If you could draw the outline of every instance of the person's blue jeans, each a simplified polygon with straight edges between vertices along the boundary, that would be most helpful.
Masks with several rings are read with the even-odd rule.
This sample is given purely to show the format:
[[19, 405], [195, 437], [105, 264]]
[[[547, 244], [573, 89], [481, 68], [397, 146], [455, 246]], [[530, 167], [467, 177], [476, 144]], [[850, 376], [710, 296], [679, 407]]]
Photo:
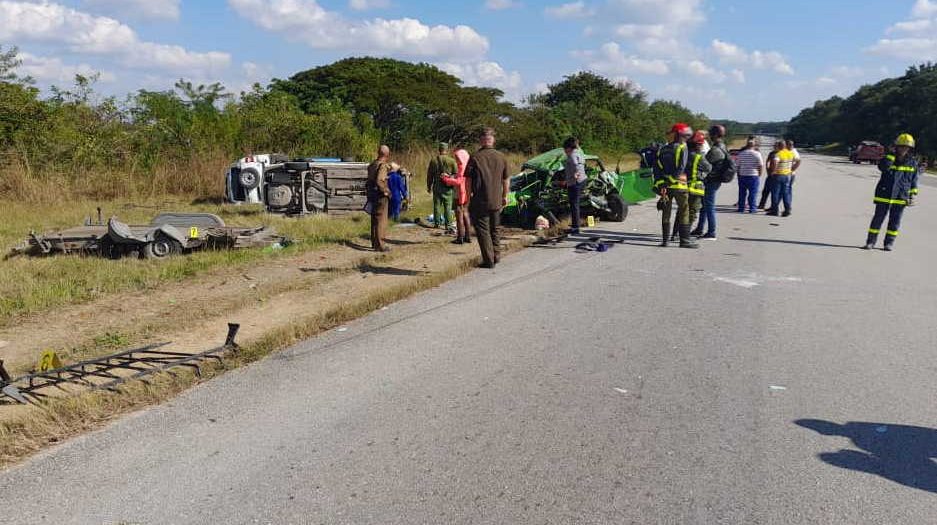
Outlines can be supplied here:
[[771, 204], [770, 213], [778, 213], [781, 202], [783, 201], [785, 212], [791, 212], [792, 196], [791, 191], [792, 185], [791, 176], [776, 176], [771, 191]]
[[739, 189], [738, 212], [744, 212], [747, 203], [749, 212], [754, 214], [757, 210], [758, 193], [760, 184], [759, 183], [760, 180], [758, 176], [738, 176], [738, 183]]
[[703, 198], [703, 209], [699, 220], [699, 224], [696, 229], [697, 231], [712, 235], [716, 235], [716, 195], [722, 184], [722, 181], [711, 181], [707, 180], [704, 184], [705, 188], [705, 194]]

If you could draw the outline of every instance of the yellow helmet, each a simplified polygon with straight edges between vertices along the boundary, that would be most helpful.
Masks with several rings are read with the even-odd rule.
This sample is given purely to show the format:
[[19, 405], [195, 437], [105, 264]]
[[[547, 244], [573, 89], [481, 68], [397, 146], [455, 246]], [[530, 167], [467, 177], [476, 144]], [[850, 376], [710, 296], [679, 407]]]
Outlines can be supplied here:
[[915, 148], [915, 140], [913, 136], [907, 133], [899, 135], [895, 142], [895, 146], [903, 146], [911, 148]]

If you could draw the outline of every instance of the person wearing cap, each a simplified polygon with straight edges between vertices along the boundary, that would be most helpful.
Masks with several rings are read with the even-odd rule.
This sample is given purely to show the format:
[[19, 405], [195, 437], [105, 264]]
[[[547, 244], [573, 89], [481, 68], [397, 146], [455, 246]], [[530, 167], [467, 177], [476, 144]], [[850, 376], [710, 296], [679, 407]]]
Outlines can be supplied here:
[[913, 154], [916, 143], [912, 135], [904, 133], [897, 138], [892, 151], [881, 160], [879, 166], [881, 177], [876, 187], [874, 196], [875, 212], [868, 233], [865, 249], [870, 250], [874, 248], [886, 217], [888, 222], [884, 244], [884, 251], [892, 251], [894, 243], [898, 235], [905, 207], [912, 205], [918, 193], [919, 166]]
[[500, 224], [501, 210], [507, 205], [510, 186], [510, 179], [507, 160], [504, 155], [495, 149], [496, 138], [494, 129], [486, 128], [480, 139], [480, 148], [470, 159], [466, 170], [467, 186], [469, 190], [469, 210], [482, 258], [481, 267], [491, 269], [499, 262], [501, 249], [498, 228]]
[[677, 204], [677, 229], [680, 239], [680, 248], [699, 248], [690, 236], [690, 220], [688, 192], [688, 178], [686, 172], [689, 156], [687, 142], [693, 135], [693, 131], [687, 124], [679, 123], [671, 128], [672, 141], [660, 149], [654, 168], [654, 187], [660, 198], [658, 207], [662, 212], [662, 238], [661, 247], [668, 247], [671, 231], [671, 218], [674, 202]]
[[388, 183], [388, 176], [391, 170], [390, 149], [387, 145], [381, 145], [378, 150], [377, 158], [367, 168], [368, 176], [366, 184], [368, 199], [368, 207], [371, 217], [370, 237], [373, 249], [379, 252], [386, 252], [390, 251], [385, 242], [387, 229], [389, 204], [391, 193]]
[[[705, 194], [705, 181], [712, 171], [712, 166], [708, 161], [703, 150], [706, 143], [706, 138], [703, 132], [697, 131], [693, 136], [689, 143], [690, 152], [685, 172], [688, 183], [688, 195], [689, 225], [694, 224], [699, 216]], [[678, 228], [675, 224], [671, 237], [671, 241], [675, 241], [678, 233]]]
[[739, 213], [745, 213], [747, 204], [749, 214], [757, 213], [758, 196], [760, 177], [764, 171], [764, 160], [756, 145], [755, 139], [750, 137], [747, 142], [745, 147], [738, 155], [738, 179], [739, 195], [737, 204]]
[[443, 177], [449, 177], [455, 175], [457, 171], [456, 161], [448, 153], [449, 145], [442, 141], [438, 146], [438, 154], [430, 161], [427, 171], [427, 191], [433, 195], [433, 223], [435, 228], [442, 226], [446, 228], [447, 233], [452, 233], [453, 206], [454, 188], [443, 183]]

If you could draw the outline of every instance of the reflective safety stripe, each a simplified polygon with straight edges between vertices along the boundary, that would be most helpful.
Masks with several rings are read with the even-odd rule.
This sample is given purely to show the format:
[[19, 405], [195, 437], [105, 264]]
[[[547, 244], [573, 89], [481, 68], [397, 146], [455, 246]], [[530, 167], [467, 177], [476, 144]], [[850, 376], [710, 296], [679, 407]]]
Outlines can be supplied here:
[[877, 197], [875, 197], [874, 200], [875, 203], [888, 204], [903, 205], [907, 204], [905, 200], [899, 199], [892, 199]]
[[896, 159], [897, 158], [893, 155], [886, 155], [885, 158], [890, 161], [895, 161]]
[[913, 188], [910, 190], [910, 194], [913, 195], [917, 195], [919, 192], [918, 188]]
[[894, 237], [899, 235], [899, 232], [896, 230], [889, 230], [885, 233], [889, 236], [890, 236]]
[[917, 171], [915, 167], [909, 166], [898, 166], [892, 168], [896, 170], [896, 171], [905, 172], [913, 172]]
[[881, 232], [880, 231], [879, 229], [873, 229], [871, 228], [867, 231], [869, 231], [869, 233], [877, 235]]

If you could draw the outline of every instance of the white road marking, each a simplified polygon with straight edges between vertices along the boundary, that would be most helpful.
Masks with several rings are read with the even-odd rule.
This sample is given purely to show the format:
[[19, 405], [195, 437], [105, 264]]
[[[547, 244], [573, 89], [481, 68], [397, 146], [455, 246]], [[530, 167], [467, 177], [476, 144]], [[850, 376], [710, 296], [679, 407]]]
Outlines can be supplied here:
[[714, 281], [718, 282], [722, 282], [749, 289], [759, 286], [760, 283], [748, 280], [728, 278], [729, 277], [715, 277]]
[[783, 386], [779, 386], [773, 385], [768, 388], [773, 391], [785, 391], [788, 389], [787, 388]]
[[620, 393], [622, 394], [626, 394], [629, 392], [625, 389], [619, 388], [615, 387], [617, 388], [614, 388], [615, 391]]

